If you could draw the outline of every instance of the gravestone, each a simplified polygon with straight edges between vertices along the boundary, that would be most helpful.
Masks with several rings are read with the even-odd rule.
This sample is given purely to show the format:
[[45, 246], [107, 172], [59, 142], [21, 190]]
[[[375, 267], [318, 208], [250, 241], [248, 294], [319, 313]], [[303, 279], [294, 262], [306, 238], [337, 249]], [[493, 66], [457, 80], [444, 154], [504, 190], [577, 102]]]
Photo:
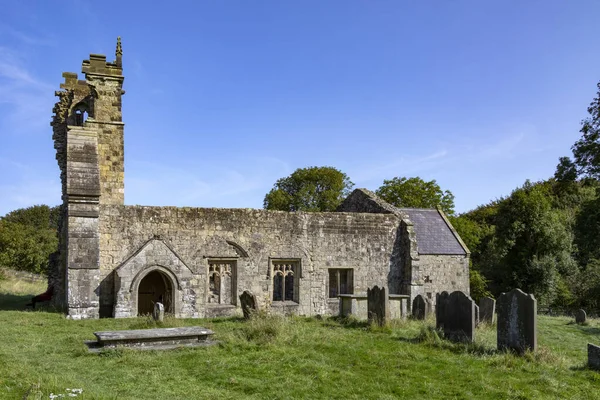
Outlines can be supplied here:
[[376, 286], [371, 289], [367, 289], [367, 299], [368, 319], [369, 323], [376, 323], [381, 326], [385, 325], [389, 318], [389, 308], [388, 299], [385, 288], [380, 288]]
[[427, 303], [424, 297], [419, 294], [414, 299], [412, 305], [412, 314], [413, 318], [419, 320], [423, 320], [427, 318], [429, 310]]
[[443, 304], [441, 312], [444, 312], [441, 316], [443, 323], [442, 329], [446, 338], [452, 341], [459, 342], [473, 342], [475, 337], [475, 303], [471, 297], [460, 291], [454, 291], [447, 298], [442, 300]]
[[518, 289], [514, 289], [507, 293], [502, 293], [497, 302], [497, 345], [499, 350], [510, 349], [522, 354], [527, 350], [535, 351], [537, 348], [537, 302], [535, 298], [532, 294], [527, 294]]
[[241, 306], [243, 313], [245, 319], [249, 319], [252, 315], [258, 311], [258, 304], [256, 298], [256, 296], [246, 289], [239, 297]]
[[441, 293], [436, 293], [436, 329], [440, 330], [444, 328], [444, 323], [445, 311], [449, 295], [449, 294], [446, 290]]
[[156, 302], [154, 305], [153, 313], [152, 315], [154, 320], [158, 322], [163, 322], [164, 318], [164, 306], [161, 302]]
[[480, 315], [480, 322], [488, 323], [489, 324], [493, 324], [495, 316], [495, 312], [496, 302], [493, 298], [487, 297], [482, 297], [479, 302]]
[[478, 326], [480, 322], [480, 311], [479, 306], [475, 303], [474, 307], [475, 315], [475, 326]]
[[588, 343], [588, 364], [589, 368], [597, 370], [600, 370], [600, 346], [597, 346], [590, 343]]
[[575, 320], [577, 324], [582, 324], [586, 322], [587, 316], [585, 310], [581, 309], [579, 309], [575, 314]]

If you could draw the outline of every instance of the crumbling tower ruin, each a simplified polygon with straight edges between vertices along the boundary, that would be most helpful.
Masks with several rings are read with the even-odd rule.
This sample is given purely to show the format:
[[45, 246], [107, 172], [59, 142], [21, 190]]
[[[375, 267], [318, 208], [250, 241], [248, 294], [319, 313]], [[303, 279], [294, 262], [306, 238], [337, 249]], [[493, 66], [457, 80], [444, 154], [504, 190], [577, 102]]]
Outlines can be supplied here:
[[53, 110], [54, 116], [51, 123], [58, 164], [61, 172], [62, 194], [62, 208], [59, 237], [59, 253], [53, 260], [49, 277], [49, 283], [54, 292], [55, 303], [66, 310], [69, 316], [98, 318], [98, 274], [93, 271], [99, 269], [99, 204], [123, 205], [124, 201], [124, 125], [122, 121], [121, 101], [123, 80], [122, 69], [122, 46], [118, 37], [115, 62], [107, 62], [105, 55], [91, 54], [89, 60], [83, 60], [82, 70], [86, 80], [78, 80], [77, 73], [63, 72], [65, 80], [55, 94], [59, 99]]

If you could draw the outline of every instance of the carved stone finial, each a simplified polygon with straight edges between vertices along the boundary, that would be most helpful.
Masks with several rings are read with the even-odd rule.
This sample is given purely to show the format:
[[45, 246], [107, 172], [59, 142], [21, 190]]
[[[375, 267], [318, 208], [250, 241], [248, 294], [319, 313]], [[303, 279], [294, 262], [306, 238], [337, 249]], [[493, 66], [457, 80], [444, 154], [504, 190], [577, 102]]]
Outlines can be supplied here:
[[122, 56], [123, 52], [122, 54], [121, 36], [117, 37], [116, 54], [116, 56]]

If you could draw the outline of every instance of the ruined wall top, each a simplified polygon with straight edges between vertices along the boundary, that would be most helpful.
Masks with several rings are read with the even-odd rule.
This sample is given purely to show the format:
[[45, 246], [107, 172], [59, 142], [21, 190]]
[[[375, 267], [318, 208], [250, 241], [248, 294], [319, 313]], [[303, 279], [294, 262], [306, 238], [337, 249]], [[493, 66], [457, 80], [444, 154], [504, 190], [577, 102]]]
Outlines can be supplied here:
[[116, 58], [114, 62], [106, 62], [106, 55], [96, 54], [90, 54], [89, 60], [84, 60], [82, 64], [82, 72], [87, 75], [91, 74], [122, 77], [122, 51], [121, 38], [118, 36], [115, 56]]

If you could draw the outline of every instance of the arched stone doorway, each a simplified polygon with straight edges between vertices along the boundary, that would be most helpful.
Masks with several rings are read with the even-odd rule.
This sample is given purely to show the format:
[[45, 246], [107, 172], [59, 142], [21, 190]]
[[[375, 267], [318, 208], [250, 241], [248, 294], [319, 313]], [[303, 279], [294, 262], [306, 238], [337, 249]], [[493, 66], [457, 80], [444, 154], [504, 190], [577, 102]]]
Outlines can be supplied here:
[[170, 278], [164, 273], [158, 270], [153, 270], [146, 275], [140, 282], [138, 289], [138, 315], [152, 314], [155, 302], [160, 302], [164, 304], [165, 313], [174, 313], [173, 308], [173, 285]]

